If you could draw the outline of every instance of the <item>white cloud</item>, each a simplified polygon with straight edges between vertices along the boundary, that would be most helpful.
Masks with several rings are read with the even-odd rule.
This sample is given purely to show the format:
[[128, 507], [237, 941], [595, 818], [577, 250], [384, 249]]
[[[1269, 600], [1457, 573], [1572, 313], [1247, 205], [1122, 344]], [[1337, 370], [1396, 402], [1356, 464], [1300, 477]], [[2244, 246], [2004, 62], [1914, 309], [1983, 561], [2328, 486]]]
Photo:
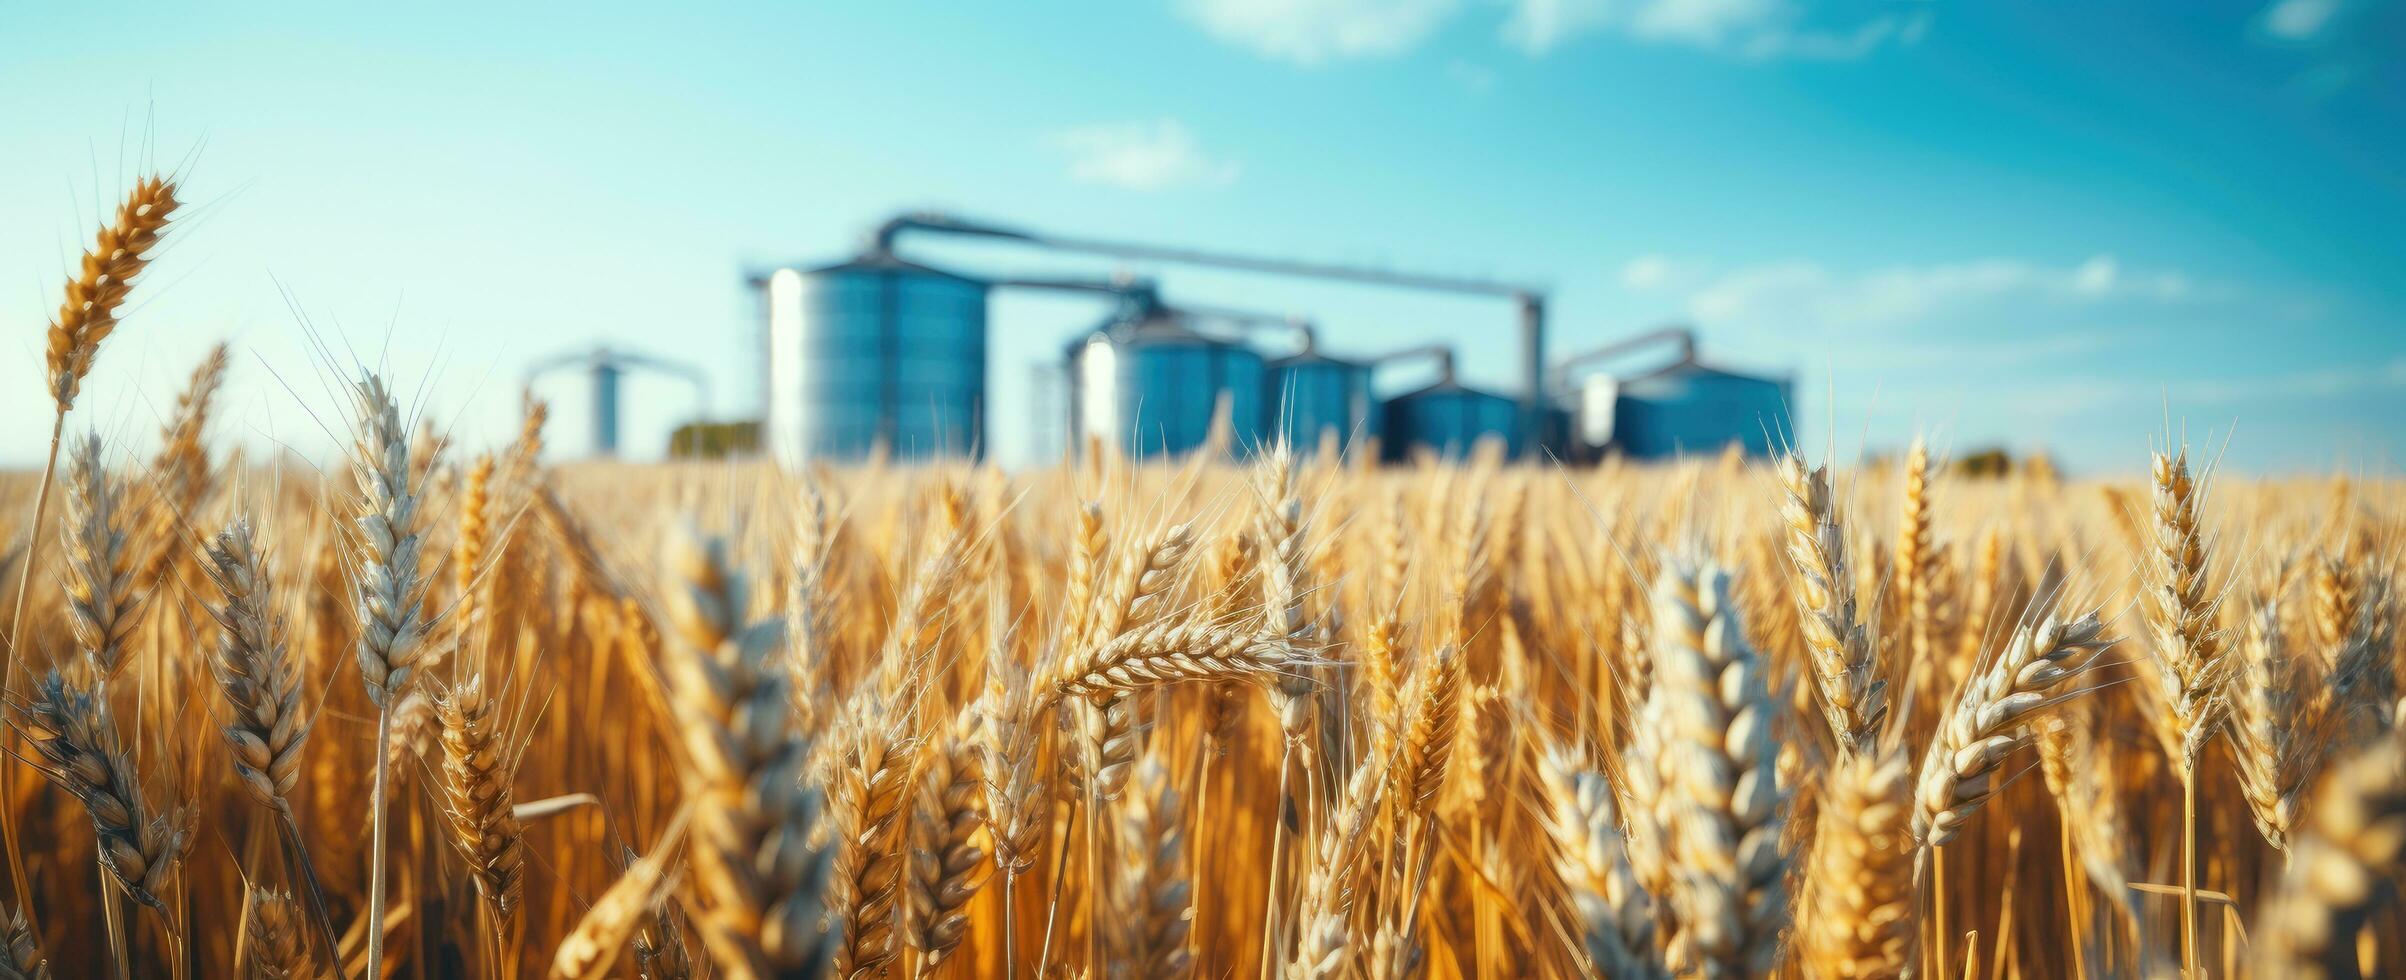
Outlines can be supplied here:
[[1630, 260], [1621, 267], [1620, 280], [1625, 287], [1634, 290], [1649, 290], [1663, 285], [1673, 274], [1673, 262], [1668, 257], [1656, 254], [1648, 254]]
[[1911, 44], [1919, 40], [1927, 25], [1927, 12], [1887, 13], [1847, 26], [1812, 25], [1796, 0], [1513, 0], [1513, 9], [1500, 30], [1503, 41], [1531, 54], [1543, 54], [1584, 33], [1613, 33], [1638, 41], [1681, 45], [1755, 59], [1851, 60], [1861, 58], [1889, 43]]
[[1950, 263], [1893, 266], [1857, 274], [1841, 274], [1809, 260], [1786, 260], [1738, 268], [1716, 275], [1688, 298], [1690, 313], [1706, 321], [1802, 320], [1825, 326], [1871, 326], [1919, 321], [1976, 302], [2006, 298], [2060, 302], [2097, 302], [2114, 299], [2171, 302], [2194, 297], [2198, 291], [2189, 279], [2176, 272], [2132, 274], [2113, 256], [2100, 254], [2072, 267], [2057, 267], [2008, 258], [1989, 258]]
[[2313, 40], [2332, 24], [2342, 9], [2341, 0], [2277, 0], [2261, 14], [2260, 23], [2266, 32], [2282, 40], [2301, 42]]
[[1411, 49], [1437, 29], [1456, 7], [1456, 0], [1180, 0], [1179, 12], [1215, 37], [1248, 48], [1268, 57], [1309, 65], [1340, 58], [1392, 55]]
[[2119, 276], [2119, 264], [2112, 255], [2099, 255], [2090, 259], [2073, 271], [2072, 283], [2075, 290], [2084, 294], [2097, 295], [2111, 291]]
[[1101, 124], [1076, 127], [1054, 134], [1050, 141], [1069, 155], [1070, 176], [1077, 181], [1142, 191], [1152, 191], [1195, 186], [1225, 186], [1239, 177], [1240, 164], [1207, 154], [1191, 131], [1179, 121], [1167, 118], [1148, 122]]

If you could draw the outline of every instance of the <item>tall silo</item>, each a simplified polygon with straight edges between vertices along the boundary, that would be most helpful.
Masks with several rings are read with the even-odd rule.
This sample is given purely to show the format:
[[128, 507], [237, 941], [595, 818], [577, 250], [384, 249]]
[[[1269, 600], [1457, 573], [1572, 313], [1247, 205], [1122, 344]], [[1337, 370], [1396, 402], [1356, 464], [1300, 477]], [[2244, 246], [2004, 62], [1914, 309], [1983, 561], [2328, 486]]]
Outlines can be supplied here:
[[1648, 459], [1715, 453], [1736, 442], [1749, 456], [1764, 457], [1794, 438], [1790, 419], [1791, 381], [1740, 374], [1686, 360], [1661, 370], [1597, 389], [1590, 397], [1612, 397], [1613, 403], [1608, 415], [1609, 447], [1635, 459]]
[[1225, 402], [1234, 440], [1229, 450], [1242, 455], [1258, 442], [1262, 429], [1264, 362], [1260, 354], [1242, 344], [1196, 332], [1172, 309], [1136, 306], [1072, 346], [1069, 351], [1073, 432], [1081, 444], [1087, 437], [1099, 437], [1134, 458], [1175, 455], [1205, 446], [1216, 410]]
[[769, 327], [769, 447], [790, 466], [811, 459], [860, 460], [882, 447], [896, 459], [974, 455], [985, 445], [988, 286], [982, 282], [873, 251], [848, 262], [802, 271], [780, 268], [766, 280]]
[[1271, 438], [1284, 437], [1288, 444], [1303, 452], [1314, 451], [1323, 438], [1333, 435], [1345, 452], [1380, 435], [1384, 422], [1372, 392], [1372, 367], [1369, 363], [1333, 357], [1308, 344], [1302, 352], [1270, 362], [1265, 402], [1271, 414], [1267, 430]]
[[1480, 441], [1491, 437], [1503, 442], [1507, 458], [1516, 458], [1524, 451], [1520, 401], [1516, 399], [1467, 387], [1454, 380], [1447, 371], [1447, 376], [1424, 388], [1388, 399], [1384, 407], [1383, 455], [1390, 461], [1409, 460], [1418, 449], [1428, 449], [1447, 459], [1466, 458]]

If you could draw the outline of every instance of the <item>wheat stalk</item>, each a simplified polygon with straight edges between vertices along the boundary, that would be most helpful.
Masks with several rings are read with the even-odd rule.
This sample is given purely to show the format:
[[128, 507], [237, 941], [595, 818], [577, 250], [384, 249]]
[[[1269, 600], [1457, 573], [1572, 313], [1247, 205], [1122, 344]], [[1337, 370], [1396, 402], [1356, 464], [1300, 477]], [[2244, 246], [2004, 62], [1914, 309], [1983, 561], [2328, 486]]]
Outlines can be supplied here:
[[442, 776], [446, 823], [480, 893], [498, 920], [506, 922], [516, 910], [523, 889], [524, 829], [513, 813], [513, 783], [519, 758], [502, 731], [497, 709], [480, 672], [455, 685], [437, 701], [443, 759]]
[[1800, 960], [1814, 975], [1853, 978], [1902, 977], [1913, 968], [1920, 929], [1918, 884], [1911, 827], [1914, 805], [1913, 769], [1902, 752], [1842, 759], [1827, 775], [1810, 858], [1808, 910], [1799, 931]]
[[79, 274], [67, 282], [65, 299], [49, 327], [46, 358], [51, 393], [61, 416], [69, 410], [101, 344], [118, 325], [118, 310], [127, 297], [133, 280], [143, 271], [178, 203], [175, 182], [156, 175], [138, 180], [111, 223], [99, 229], [94, 246], [83, 255]]
[[221, 599], [210, 611], [221, 632], [209, 663], [229, 712], [223, 731], [238, 779], [253, 800], [277, 814], [280, 841], [308, 900], [312, 922], [330, 959], [338, 948], [322, 889], [301, 838], [290, 802], [314, 722], [301, 701], [300, 673], [289, 652], [282, 617], [274, 611], [272, 578], [265, 549], [257, 544], [249, 517], [239, 515], [203, 547], [202, 571]]
[[1841, 747], [1853, 755], [1867, 753], [1878, 739], [1887, 709], [1887, 682], [1880, 677], [1871, 637], [1858, 619], [1847, 570], [1843, 531], [1836, 520], [1826, 468], [1806, 469], [1802, 458], [1792, 453], [1782, 456], [1777, 468], [1785, 494], [1781, 514], [1786, 527], [1786, 551], [1798, 574], [1797, 600], [1813, 677], [1827, 720]]
[[253, 887], [247, 892], [245, 934], [247, 976], [252, 980], [306, 980], [314, 975], [291, 894], [274, 889]]
[[[368, 699], [377, 708], [376, 765], [371, 792], [370, 922], [382, 923], [385, 903], [385, 821], [389, 774], [387, 746], [391, 744], [393, 703], [406, 693], [427, 650], [424, 638], [429, 626], [423, 610], [424, 583], [419, 572], [418, 501], [409, 448], [397, 406], [378, 376], [367, 374], [354, 384], [359, 430], [352, 447], [354, 575], [358, 637], [356, 659]], [[376, 977], [382, 969], [383, 929], [369, 930], [367, 973]]]
[[1067, 697], [1111, 698], [1144, 688], [1185, 680], [1244, 680], [1272, 674], [1282, 678], [1310, 663], [1296, 649], [1277, 639], [1198, 622], [1159, 623], [1133, 630], [1069, 658], [1056, 667], [1044, 701], [1049, 705]]
[[1999, 770], [2004, 759], [2033, 739], [2029, 726], [2058, 704], [2087, 692], [2087, 688], [2057, 693], [2098, 664], [2098, 655], [2113, 643], [2094, 612], [2066, 622], [2055, 617], [2017, 631], [1992, 662], [1960, 691], [1919, 765], [1913, 828], [1915, 841], [1929, 849], [1953, 841], [2000, 787]]
[[216, 393], [222, 384], [228, 364], [228, 347], [219, 342], [193, 371], [184, 389], [178, 394], [173, 414], [161, 433], [161, 446], [149, 467], [156, 499], [148, 516], [147, 537], [151, 543], [144, 564], [134, 579], [137, 584], [158, 582], [168, 571], [177, 557], [185, 553], [178, 545], [181, 529], [210, 490], [211, 467], [203, 439]]
[[1174, 980], [1191, 975], [1193, 960], [1188, 939], [1194, 913], [1180, 799], [1161, 760], [1148, 757], [1135, 767], [1130, 789], [1118, 808], [1119, 840], [1128, 845], [1110, 882], [1118, 916], [1116, 949], [1122, 964], [1112, 975], [1153, 980]]
[[949, 954], [958, 947], [970, 928], [968, 906], [984, 882], [985, 850], [975, 841], [985, 822], [980, 793], [982, 783], [975, 746], [966, 733], [955, 730], [933, 744], [913, 804], [909, 884], [904, 910], [906, 943], [921, 956], [916, 975], [931, 977]]
[[1909, 670], [1924, 678], [1938, 677], [1940, 665], [1933, 661], [1934, 575], [1931, 534], [1932, 512], [1929, 489], [1932, 468], [1926, 443], [1917, 435], [1910, 447], [1904, 462], [1905, 486], [1894, 560], [1896, 586], [1906, 607]]
[[2182, 958], [2184, 972], [2194, 969], [2197, 952], [2195, 902], [2196, 764], [2230, 706], [2226, 687], [2232, 665], [2229, 646], [2214, 625], [2217, 604], [2208, 596], [2207, 544], [2198, 524], [2204, 489], [2192, 479], [2185, 451], [2172, 457], [2157, 452], [2152, 458], [2154, 546], [2146, 591], [2158, 688], [2163, 709], [2149, 715], [2178, 769], [2182, 784], [2184, 823], [2182, 870], [2183, 887]]
[[840, 933], [835, 940], [832, 975], [840, 980], [856, 980], [882, 973], [894, 955], [893, 918], [905, 861], [897, 842], [902, 831], [917, 750], [882, 723], [855, 717], [845, 723], [851, 730], [844, 758], [840, 764], [831, 820], [835, 835], [833, 867], [825, 898], [832, 927]]
[[2262, 912], [2252, 953], [2259, 976], [2304, 978], [2360, 976], [2357, 937], [2377, 907], [2398, 901], [2393, 877], [2406, 857], [2406, 746], [2392, 739], [2371, 747], [2335, 765], [2316, 794], [2309, 832], [2297, 844], [2279, 891]]
[[2290, 652], [2283, 643], [2277, 605], [2269, 601], [2258, 604], [2238, 649], [2239, 672], [2232, 685], [2231, 736], [2241, 788], [2257, 828], [2274, 848], [2286, 848], [2297, 825], [2306, 795], [2330, 744], [2330, 728], [2306, 709], [2310, 680], [2304, 661]]
[[38, 946], [38, 937], [30, 926], [21, 910], [11, 910], [4, 922], [0, 922], [0, 980], [49, 980], [50, 974], [47, 963]]
[[1676, 820], [1668, 824], [1679, 869], [1669, 896], [1682, 925], [1673, 963], [1709, 976], [1762, 976], [1771, 970], [1790, 913], [1784, 881], [1788, 860], [1782, 835], [1787, 801], [1775, 773], [1774, 710], [1759, 657], [1746, 645], [1730, 599], [1727, 574], [1716, 569], [1674, 558], [1658, 574], [1653, 599], [1655, 681], [1652, 698], [1670, 729], [1658, 764]]
[[477, 584], [491, 539], [491, 502], [490, 487], [496, 463], [490, 453], [479, 456], [469, 470], [460, 498], [458, 528], [452, 555], [452, 568], [457, 602], [450, 614], [462, 630], [472, 627], [477, 619]]
[[138, 609], [144, 600], [119, 508], [124, 496], [122, 486], [107, 474], [100, 437], [91, 434], [73, 444], [63, 502], [65, 527], [61, 543], [67, 565], [64, 585], [70, 622], [81, 650], [104, 684], [118, 676], [125, 666], [126, 640], [140, 620]]
[[823, 806], [818, 793], [802, 781], [809, 748], [797, 729], [777, 661], [783, 652], [783, 623], [775, 619], [746, 620], [751, 607], [748, 581], [730, 566], [723, 541], [686, 533], [670, 544], [665, 585], [671, 699], [687, 748], [688, 791], [694, 798], [696, 831], [691, 853], [700, 901], [695, 920], [705, 948], [724, 975], [737, 980], [792, 976], [816, 969], [824, 953], [818, 926], [827, 865], [825, 853], [808, 846]]
[[159, 895], [193, 841], [191, 811], [179, 808], [157, 813], [147, 805], [130, 755], [124, 750], [107, 699], [82, 682], [71, 682], [54, 668], [36, 686], [31, 702], [22, 708], [16, 725], [35, 751], [35, 763], [55, 785], [84, 804], [95, 830], [100, 863], [131, 898], [164, 917], [170, 913]]
[[692, 816], [692, 804], [680, 809], [650, 851], [629, 865], [613, 884], [596, 899], [556, 948], [548, 974], [555, 980], [585, 980], [606, 975], [650, 910], [656, 907], [676, 880], [670, 873]]
[[[94, 247], [83, 254], [79, 273], [66, 283], [64, 300], [46, 335], [46, 379], [55, 405], [48, 449], [27, 527], [43, 527], [66, 417], [102, 341], [117, 327], [117, 312], [129, 292], [132, 280], [148, 265], [148, 256], [178, 205], [175, 182], [155, 175], [139, 180], [118, 211], [114, 222], [99, 229]], [[0, 702], [14, 700], [18, 649], [23, 649], [26, 606], [41, 539], [39, 533], [31, 535], [24, 552], [6, 649], [0, 651]], [[14, 892], [21, 900], [32, 892], [23, 864], [13, 807], [0, 806], [0, 846], [5, 846]], [[10, 767], [0, 763], [0, 799], [12, 799]]]
[[1590, 966], [1602, 976], [1640, 980], [1665, 974], [1654, 948], [1653, 900], [1638, 883], [1629, 859], [1610, 784], [1602, 774], [1588, 769], [1565, 748], [1556, 747], [1541, 756], [1540, 774], [1548, 802], [1545, 827], [1553, 844], [1552, 861], [1579, 918], [1584, 949]]

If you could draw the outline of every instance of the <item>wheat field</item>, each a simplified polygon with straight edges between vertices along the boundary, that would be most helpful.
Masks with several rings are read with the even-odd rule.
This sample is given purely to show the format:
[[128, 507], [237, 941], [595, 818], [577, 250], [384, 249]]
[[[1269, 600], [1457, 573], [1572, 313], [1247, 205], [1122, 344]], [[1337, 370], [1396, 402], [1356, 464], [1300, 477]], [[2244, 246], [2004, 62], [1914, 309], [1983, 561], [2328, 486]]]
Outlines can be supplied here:
[[73, 401], [117, 327], [116, 315], [177, 206], [172, 180], [139, 184], [91, 249], [48, 330], [54, 469], [0, 483], [0, 580], [10, 591], [0, 823], [9, 869], [0, 977], [1849, 977], [2356, 976], [2406, 971], [2406, 744], [2397, 733], [2397, 596], [2406, 501], [2394, 481], [2225, 477], [2178, 440], [2135, 434], [2130, 478], [2064, 480], [2043, 466], [1974, 479], [1917, 444], [1900, 458], [1835, 469], [1797, 454], [1574, 469], [1475, 456], [1379, 469], [1287, 446], [1140, 463], [1090, 445], [1076, 463], [1016, 473], [963, 463], [779, 470], [762, 464], [542, 465], [544, 405], [507, 445], [455, 446], [393, 393], [410, 384], [341, 364], [337, 400], [310, 409], [351, 433], [347, 458], [270, 466], [216, 448], [212, 395], [234, 364], [223, 347], [195, 369], [153, 454], [80, 434]]

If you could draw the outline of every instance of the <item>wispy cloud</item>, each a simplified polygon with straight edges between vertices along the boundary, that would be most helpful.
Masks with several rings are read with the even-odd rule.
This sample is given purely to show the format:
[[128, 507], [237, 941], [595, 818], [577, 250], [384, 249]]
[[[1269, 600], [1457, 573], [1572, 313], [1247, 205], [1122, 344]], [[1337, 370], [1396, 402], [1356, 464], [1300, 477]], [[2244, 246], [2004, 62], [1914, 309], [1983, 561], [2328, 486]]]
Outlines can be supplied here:
[[1101, 124], [1076, 127], [1053, 134], [1049, 142], [1068, 155], [1070, 177], [1081, 182], [1141, 191], [1156, 191], [1184, 187], [1224, 186], [1235, 181], [1241, 172], [1241, 164], [1206, 153], [1193, 133], [1182, 122], [1167, 118], [1145, 122]]
[[1692, 281], [1702, 270], [1700, 263], [1658, 253], [1635, 256], [1622, 264], [1617, 273], [1618, 280], [1627, 289], [1637, 292], [1648, 292], [1670, 288]]
[[1178, 8], [1182, 15], [1215, 37], [1250, 49], [1263, 56], [1311, 66], [1335, 59], [1392, 55], [1410, 50], [1432, 33], [1455, 11], [1457, 0], [1181, 0]]
[[1989, 258], [1950, 263], [1892, 266], [1863, 273], [1841, 273], [1809, 260], [1785, 260], [1737, 268], [1714, 276], [1688, 297], [1689, 312], [1705, 321], [1801, 320], [1827, 326], [1874, 326], [1915, 321], [1975, 302], [2005, 297], [2062, 302], [2090, 302], [2117, 299], [2169, 302], [2191, 298], [2200, 291], [2188, 277], [2176, 272], [2131, 273], [2112, 255], [2098, 255], [2072, 267], [2051, 266], [2013, 258]]
[[[1510, 6], [1497, 36], [1507, 45], [1532, 56], [1542, 55], [1585, 35], [1612, 35], [1636, 42], [1677, 45], [1745, 59], [1843, 61], [1863, 58], [1888, 45], [1916, 43], [1927, 28], [1931, 12], [1909, 2], [1887, 5], [1880, 13], [1843, 20], [1816, 17], [1802, 0], [1503, 0]], [[1216, 38], [1276, 59], [1310, 66], [1341, 59], [1398, 55], [1418, 47], [1464, 9], [1460, 0], [1178, 0], [1180, 15]], [[1447, 73], [1473, 90], [1483, 90], [1487, 81], [1468, 79], [1457, 62], [1448, 64]], [[2339, 0], [2285, 0], [2294, 3], [2335, 3]]]
[[2259, 24], [2266, 33], [2283, 41], [2302, 42], [2314, 40], [2331, 27], [2343, 8], [2342, 0], [2276, 0], [2260, 14]]
[[1641, 42], [1679, 45], [1752, 59], [1852, 60], [1865, 57], [1886, 44], [1917, 42], [1927, 25], [1928, 12], [1919, 10], [1885, 13], [1848, 24], [1815, 24], [1802, 6], [1789, 0], [1515, 0], [1500, 33], [1503, 41], [1533, 55], [1543, 54], [1584, 34], [1610, 34]]

